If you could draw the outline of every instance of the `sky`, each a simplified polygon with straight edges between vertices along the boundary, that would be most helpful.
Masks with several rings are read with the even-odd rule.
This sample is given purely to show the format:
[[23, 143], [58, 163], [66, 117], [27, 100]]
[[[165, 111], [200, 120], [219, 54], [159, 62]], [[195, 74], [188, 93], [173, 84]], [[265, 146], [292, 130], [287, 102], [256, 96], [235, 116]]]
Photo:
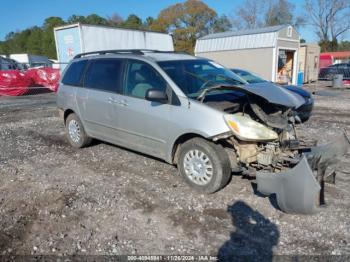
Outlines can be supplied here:
[[[143, 19], [149, 16], [156, 17], [161, 10], [175, 3], [184, 1], [178, 0], [45, 0], [32, 0], [28, 1], [24, 0], [1, 1], [0, 30], [0, 41], [4, 39], [7, 33], [13, 31], [22, 30], [35, 25], [41, 26], [45, 18], [52, 16], [58, 16], [67, 19], [71, 14], [82, 15], [87, 15], [94, 13], [104, 17], [117, 13], [125, 19], [129, 14], [134, 13]], [[235, 10], [243, 4], [245, 0], [203, 0], [207, 5], [215, 10], [220, 15], [224, 14], [229, 17], [233, 17]], [[305, 39], [309, 42], [315, 42], [317, 39], [310, 26], [305, 28], [300, 28], [299, 31], [301, 38]], [[297, 15], [302, 13], [304, 0], [293, 0], [292, 2], [295, 6]]]

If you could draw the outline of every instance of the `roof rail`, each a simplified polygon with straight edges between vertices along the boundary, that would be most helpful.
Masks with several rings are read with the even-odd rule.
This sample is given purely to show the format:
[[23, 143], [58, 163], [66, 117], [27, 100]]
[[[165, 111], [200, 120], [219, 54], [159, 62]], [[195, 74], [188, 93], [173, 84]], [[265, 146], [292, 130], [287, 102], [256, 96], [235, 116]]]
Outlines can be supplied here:
[[120, 50], [107, 50], [95, 51], [91, 52], [81, 53], [75, 56], [73, 59], [77, 59], [83, 57], [83, 56], [94, 55], [114, 54], [132, 54], [143, 55], [148, 52], [153, 53], [170, 53], [189, 54], [185, 52], [169, 51], [164, 51], [148, 49], [122, 49]]
[[142, 53], [141, 50], [137, 49], [130, 49], [128, 50], [107, 50], [95, 51], [83, 53], [81, 53], [75, 56], [73, 59], [82, 58], [80, 57], [91, 55], [96, 55], [113, 54], [122, 54], [129, 53], [143, 55], [143, 51]]

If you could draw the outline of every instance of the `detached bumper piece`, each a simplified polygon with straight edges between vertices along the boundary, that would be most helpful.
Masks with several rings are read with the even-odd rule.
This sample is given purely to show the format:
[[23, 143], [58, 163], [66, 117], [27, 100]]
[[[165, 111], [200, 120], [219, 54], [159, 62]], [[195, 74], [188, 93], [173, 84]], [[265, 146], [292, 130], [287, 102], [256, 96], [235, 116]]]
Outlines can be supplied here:
[[[303, 152], [301, 161], [293, 168], [285, 172], [277, 173], [257, 173], [256, 180], [257, 178], [258, 191], [265, 195], [276, 194], [277, 202], [279, 206], [283, 211], [288, 213], [311, 214], [317, 212], [319, 205], [324, 203], [324, 186], [327, 168], [332, 168], [347, 151], [350, 144], [349, 138], [344, 131], [344, 134], [332, 142], [325, 145], [313, 147]], [[313, 170], [318, 172], [315, 178]]]
[[280, 208], [287, 213], [297, 213], [308, 214], [316, 212], [317, 208], [317, 197], [320, 190], [320, 185], [316, 180], [306, 158], [304, 156], [297, 166], [285, 172], [277, 173], [258, 173], [256, 177], [258, 186], [258, 191], [265, 195], [276, 194], [277, 202]]

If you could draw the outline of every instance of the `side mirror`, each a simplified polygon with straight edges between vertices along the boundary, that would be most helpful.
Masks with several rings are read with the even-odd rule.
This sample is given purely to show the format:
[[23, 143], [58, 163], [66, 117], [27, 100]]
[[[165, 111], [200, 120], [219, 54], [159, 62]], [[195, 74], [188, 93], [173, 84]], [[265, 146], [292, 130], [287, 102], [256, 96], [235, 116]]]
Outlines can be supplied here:
[[168, 102], [168, 98], [167, 94], [163, 91], [156, 89], [151, 89], [147, 90], [145, 97], [146, 100], [156, 102], [162, 103], [166, 103]]

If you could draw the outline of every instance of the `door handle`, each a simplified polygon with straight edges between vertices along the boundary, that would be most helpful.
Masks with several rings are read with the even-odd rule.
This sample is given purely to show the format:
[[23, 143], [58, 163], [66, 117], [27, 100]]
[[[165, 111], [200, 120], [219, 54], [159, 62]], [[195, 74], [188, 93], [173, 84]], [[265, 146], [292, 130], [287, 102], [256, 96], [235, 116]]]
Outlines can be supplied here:
[[118, 101], [111, 97], [110, 97], [106, 100], [110, 103], [118, 103]]
[[122, 100], [117, 103], [120, 104], [122, 106], [128, 106], [128, 104], [126, 100]]

